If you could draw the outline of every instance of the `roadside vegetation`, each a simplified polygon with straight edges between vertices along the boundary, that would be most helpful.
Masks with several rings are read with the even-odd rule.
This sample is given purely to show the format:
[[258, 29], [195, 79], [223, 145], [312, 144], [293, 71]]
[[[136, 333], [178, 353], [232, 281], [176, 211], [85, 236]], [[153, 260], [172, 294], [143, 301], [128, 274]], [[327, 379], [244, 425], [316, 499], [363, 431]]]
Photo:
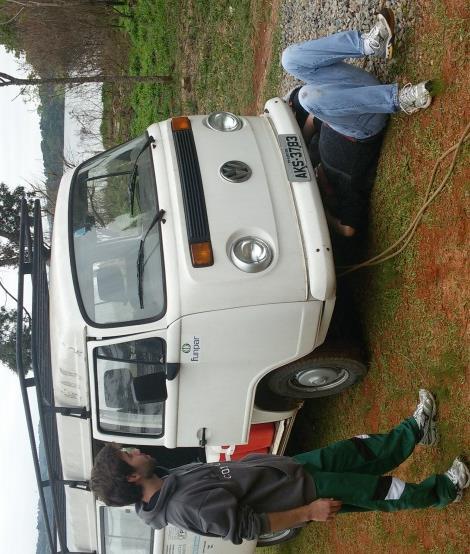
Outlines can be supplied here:
[[256, 29], [260, 22], [270, 15], [263, 12], [263, 0], [241, 0], [231, 3], [221, 0], [184, 0], [174, 3], [158, 0], [139, 0], [123, 11], [126, 16], [121, 21], [130, 44], [129, 59], [129, 74], [152, 75], [173, 75], [172, 84], [141, 84], [132, 88], [116, 86], [107, 87], [104, 97], [106, 117], [103, 129], [107, 144], [119, 142], [142, 132], [151, 123], [175, 115], [210, 112], [221, 108], [245, 114], [253, 103], [254, 44], [256, 40]]

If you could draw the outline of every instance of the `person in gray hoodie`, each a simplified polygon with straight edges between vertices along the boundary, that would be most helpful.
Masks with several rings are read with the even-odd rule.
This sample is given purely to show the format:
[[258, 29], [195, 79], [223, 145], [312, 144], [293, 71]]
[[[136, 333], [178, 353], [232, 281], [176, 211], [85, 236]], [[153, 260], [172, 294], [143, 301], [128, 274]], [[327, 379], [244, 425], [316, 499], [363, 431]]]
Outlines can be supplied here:
[[114, 443], [106, 445], [97, 455], [92, 473], [91, 487], [96, 496], [112, 507], [135, 503], [137, 514], [152, 528], [161, 529], [170, 524], [201, 535], [220, 537], [239, 545], [244, 539], [253, 540], [264, 534], [300, 526], [312, 521], [329, 521], [340, 512], [377, 510], [388, 511], [446, 505], [461, 498], [463, 490], [470, 485], [470, 471], [461, 458], [456, 458], [447, 473], [432, 476], [418, 484], [406, 483], [394, 477], [383, 475], [396, 467], [409, 456], [417, 444], [432, 445], [437, 442], [436, 421], [436, 405], [433, 395], [422, 388], [419, 392], [419, 402], [414, 414], [386, 434], [362, 435], [338, 442], [326, 447], [292, 457], [252, 454], [240, 461], [192, 464], [178, 468], [162, 479], [155, 473], [156, 461], [136, 448], [124, 448]]

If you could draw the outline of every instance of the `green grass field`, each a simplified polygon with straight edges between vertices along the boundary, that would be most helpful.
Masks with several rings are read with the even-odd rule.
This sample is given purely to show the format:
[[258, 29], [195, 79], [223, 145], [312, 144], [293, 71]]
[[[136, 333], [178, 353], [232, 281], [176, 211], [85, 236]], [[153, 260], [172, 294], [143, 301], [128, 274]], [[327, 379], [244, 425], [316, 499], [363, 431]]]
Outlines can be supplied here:
[[[370, 352], [370, 368], [366, 379], [359, 385], [336, 398], [307, 403], [301, 415], [300, 449], [312, 449], [362, 432], [386, 430], [412, 412], [418, 387], [426, 386], [436, 394], [439, 406], [441, 439], [437, 448], [420, 448], [397, 474], [402, 480], [419, 481], [432, 473], [445, 471], [453, 457], [460, 453], [470, 454], [468, 410], [468, 347], [465, 343], [465, 324], [468, 313], [468, 295], [464, 265], [459, 273], [460, 256], [464, 258], [469, 239], [465, 239], [466, 198], [467, 194], [469, 150], [468, 145], [462, 149], [449, 184], [426, 213], [415, 237], [403, 253], [381, 265], [346, 276], [355, 295]], [[364, 255], [372, 255], [382, 251], [402, 234], [423, 200], [433, 165], [441, 153], [457, 141], [466, 124], [459, 116], [464, 108], [468, 81], [463, 60], [468, 37], [464, 19], [439, 0], [427, 2], [427, 11], [419, 33], [410, 32], [406, 50], [398, 53], [394, 73], [401, 82], [416, 81], [428, 76], [439, 79], [444, 86], [430, 113], [417, 116], [393, 118], [387, 134], [371, 202], [370, 225]], [[392, 553], [409, 553], [462, 554], [469, 551], [466, 539], [469, 507], [468, 497], [463, 503], [440, 510], [394, 514], [353, 514], [339, 518], [332, 524], [313, 523], [291, 543], [262, 550], [264, 554]]]
[[[133, 75], [173, 75], [172, 84], [139, 84], [131, 89], [107, 88], [104, 96], [105, 112], [119, 118], [120, 113], [124, 121], [114, 127], [105, 123], [103, 127], [107, 144], [118, 142], [142, 132], [150, 123], [183, 114], [206, 113], [219, 109], [243, 113], [254, 100], [253, 87], [255, 26], [265, 15], [260, 8], [260, 0], [241, 0], [231, 3], [221, 0], [185, 0], [170, 3], [163, 0], [137, 0], [126, 12], [133, 17], [121, 19], [130, 45], [128, 54], [129, 73]], [[278, 80], [270, 75], [269, 83]], [[118, 109], [111, 109], [118, 103]]]

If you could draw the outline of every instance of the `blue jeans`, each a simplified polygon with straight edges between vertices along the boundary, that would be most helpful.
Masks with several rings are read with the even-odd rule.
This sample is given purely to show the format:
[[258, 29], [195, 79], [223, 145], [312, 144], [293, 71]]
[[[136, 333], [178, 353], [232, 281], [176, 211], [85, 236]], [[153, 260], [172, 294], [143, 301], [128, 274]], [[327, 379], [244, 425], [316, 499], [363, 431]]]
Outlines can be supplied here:
[[361, 140], [374, 136], [384, 129], [388, 119], [388, 114], [399, 111], [397, 84], [382, 85], [373, 75], [355, 66], [342, 62], [346, 58], [358, 58], [364, 56], [363, 41], [358, 31], [346, 31], [322, 38], [292, 45], [282, 53], [282, 65], [287, 72], [306, 83], [301, 89], [299, 95], [300, 104], [310, 113], [327, 124], [338, 133]]

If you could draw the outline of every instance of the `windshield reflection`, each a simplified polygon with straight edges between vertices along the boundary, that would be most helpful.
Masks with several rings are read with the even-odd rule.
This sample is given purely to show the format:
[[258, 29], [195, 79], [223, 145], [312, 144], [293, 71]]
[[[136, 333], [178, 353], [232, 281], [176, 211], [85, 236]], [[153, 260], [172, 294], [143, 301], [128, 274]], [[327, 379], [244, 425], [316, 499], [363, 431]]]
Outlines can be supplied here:
[[[100, 325], [124, 323], [133, 323], [151, 318], [162, 317], [165, 305], [164, 282], [160, 229], [159, 225], [153, 226], [146, 239], [146, 271], [143, 284], [144, 302], [140, 303], [136, 264], [140, 242], [158, 210], [152, 155], [148, 137], [144, 135], [114, 149], [103, 153], [82, 165], [74, 176], [72, 198], [72, 232], [76, 277], [82, 303], [88, 319]], [[130, 177], [134, 177], [133, 192], [135, 199], [132, 208], [129, 199]]]

